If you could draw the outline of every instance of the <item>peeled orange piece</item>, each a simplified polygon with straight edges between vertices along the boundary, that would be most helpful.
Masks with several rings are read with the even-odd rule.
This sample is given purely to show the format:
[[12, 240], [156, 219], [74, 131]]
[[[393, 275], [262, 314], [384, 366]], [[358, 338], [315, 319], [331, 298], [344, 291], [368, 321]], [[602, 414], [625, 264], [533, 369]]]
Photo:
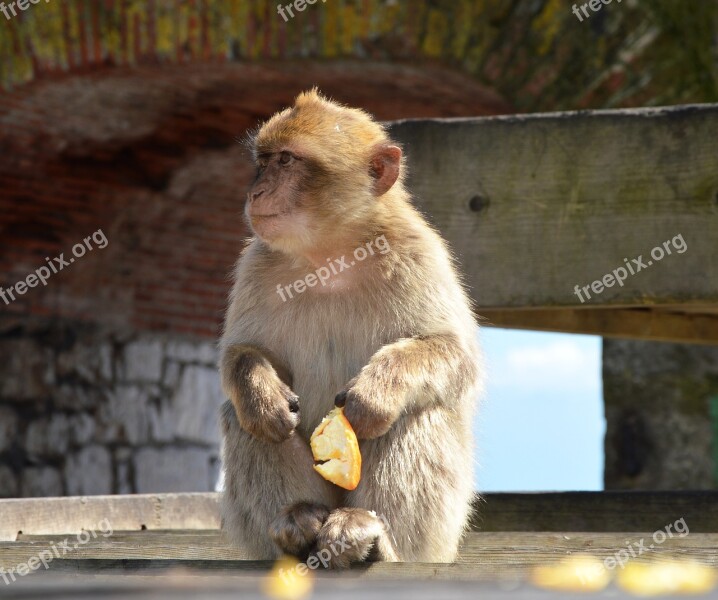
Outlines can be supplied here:
[[551, 590], [571, 592], [599, 592], [608, 586], [611, 580], [611, 575], [600, 560], [586, 555], [577, 555], [551, 565], [544, 565], [536, 567], [531, 574], [531, 581], [536, 586]]
[[315, 461], [322, 462], [314, 465], [314, 469], [325, 479], [347, 490], [354, 490], [359, 483], [361, 474], [361, 455], [356, 435], [350, 424], [344, 415], [343, 408], [337, 407], [330, 412], [316, 428], [310, 440], [310, 444]]
[[307, 565], [299, 563], [297, 559], [287, 556], [283, 556], [277, 562], [272, 570], [264, 581], [262, 587], [266, 595], [277, 600], [302, 600], [312, 592], [314, 584], [312, 571], [308, 570]]
[[699, 563], [682, 561], [673, 561], [650, 564], [640, 563], [632, 563], [626, 566], [625, 570], [618, 573], [617, 580], [618, 585], [625, 590], [635, 595], [644, 596], [650, 596], [676, 594], [706, 594], [715, 588], [718, 583], [718, 574], [710, 567]]

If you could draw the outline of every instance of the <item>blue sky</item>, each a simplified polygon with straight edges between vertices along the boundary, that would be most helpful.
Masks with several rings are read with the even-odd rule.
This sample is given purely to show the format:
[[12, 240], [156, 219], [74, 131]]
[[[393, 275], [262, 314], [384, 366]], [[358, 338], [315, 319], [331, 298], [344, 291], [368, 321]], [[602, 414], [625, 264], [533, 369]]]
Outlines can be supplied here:
[[480, 334], [488, 370], [488, 387], [479, 407], [474, 427], [477, 440], [476, 480], [479, 491], [603, 490], [603, 436], [605, 431], [601, 379], [601, 337], [509, 330], [483, 327]]

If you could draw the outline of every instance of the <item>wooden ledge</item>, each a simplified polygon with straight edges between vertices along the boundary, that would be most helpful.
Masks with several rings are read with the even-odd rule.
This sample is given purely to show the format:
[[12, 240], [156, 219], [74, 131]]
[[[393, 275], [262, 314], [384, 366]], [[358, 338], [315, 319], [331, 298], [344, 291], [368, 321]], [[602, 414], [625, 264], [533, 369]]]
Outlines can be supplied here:
[[[705, 491], [701, 492], [567, 492], [545, 493], [491, 493], [477, 499], [471, 525], [472, 531], [491, 532], [563, 532], [567, 531], [596, 532], [654, 531], [683, 517], [693, 533], [718, 533], [718, 492]], [[215, 493], [171, 494], [24, 499], [0, 501], [0, 541], [14, 541], [25, 536], [74, 534], [96, 528], [106, 518], [114, 531], [216, 531], [220, 528], [219, 495]]]

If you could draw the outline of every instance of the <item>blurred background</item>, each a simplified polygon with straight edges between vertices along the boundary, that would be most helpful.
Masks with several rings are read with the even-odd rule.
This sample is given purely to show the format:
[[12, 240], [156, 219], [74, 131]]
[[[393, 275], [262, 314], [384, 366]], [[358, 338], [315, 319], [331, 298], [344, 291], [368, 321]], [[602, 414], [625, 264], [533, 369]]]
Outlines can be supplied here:
[[[581, 22], [565, 0], [332, 0], [307, 6], [285, 21], [274, 0], [51, 0], [0, 15], [0, 287], [8, 288], [62, 254], [69, 260], [77, 244], [93, 246], [43, 284], [0, 302], [0, 498], [214, 490], [220, 467], [216, 411], [223, 399], [216, 370], [216, 348], [232, 267], [248, 233], [241, 216], [251, 168], [238, 138], [314, 84], [336, 100], [367, 109], [381, 119], [494, 116], [504, 114], [718, 102], [718, 2], [714, 0], [627, 0], [611, 3]], [[485, 328], [482, 333], [491, 381], [476, 422], [478, 488], [484, 490], [710, 489], [718, 485], [718, 356], [717, 348]], [[85, 240], [100, 230], [107, 238], [106, 248]]]

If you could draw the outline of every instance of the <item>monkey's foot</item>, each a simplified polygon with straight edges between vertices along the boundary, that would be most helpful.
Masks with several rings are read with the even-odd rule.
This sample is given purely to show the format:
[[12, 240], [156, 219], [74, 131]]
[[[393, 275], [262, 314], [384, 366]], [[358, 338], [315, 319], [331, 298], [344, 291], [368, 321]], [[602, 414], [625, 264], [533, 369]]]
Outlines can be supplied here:
[[394, 550], [384, 523], [375, 513], [359, 508], [340, 508], [331, 513], [321, 529], [317, 539], [317, 545], [316, 556], [323, 565], [329, 568], [348, 568], [352, 563], [368, 561], [380, 561], [397, 562], [398, 558]]
[[301, 502], [285, 506], [278, 517], [271, 523], [269, 532], [272, 539], [282, 552], [302, 559], [306, 558], [316, 542], [321, 529], [323, 525], [329, 516], [330, 512], [326, 506], [320, 504], [305, 502]]

